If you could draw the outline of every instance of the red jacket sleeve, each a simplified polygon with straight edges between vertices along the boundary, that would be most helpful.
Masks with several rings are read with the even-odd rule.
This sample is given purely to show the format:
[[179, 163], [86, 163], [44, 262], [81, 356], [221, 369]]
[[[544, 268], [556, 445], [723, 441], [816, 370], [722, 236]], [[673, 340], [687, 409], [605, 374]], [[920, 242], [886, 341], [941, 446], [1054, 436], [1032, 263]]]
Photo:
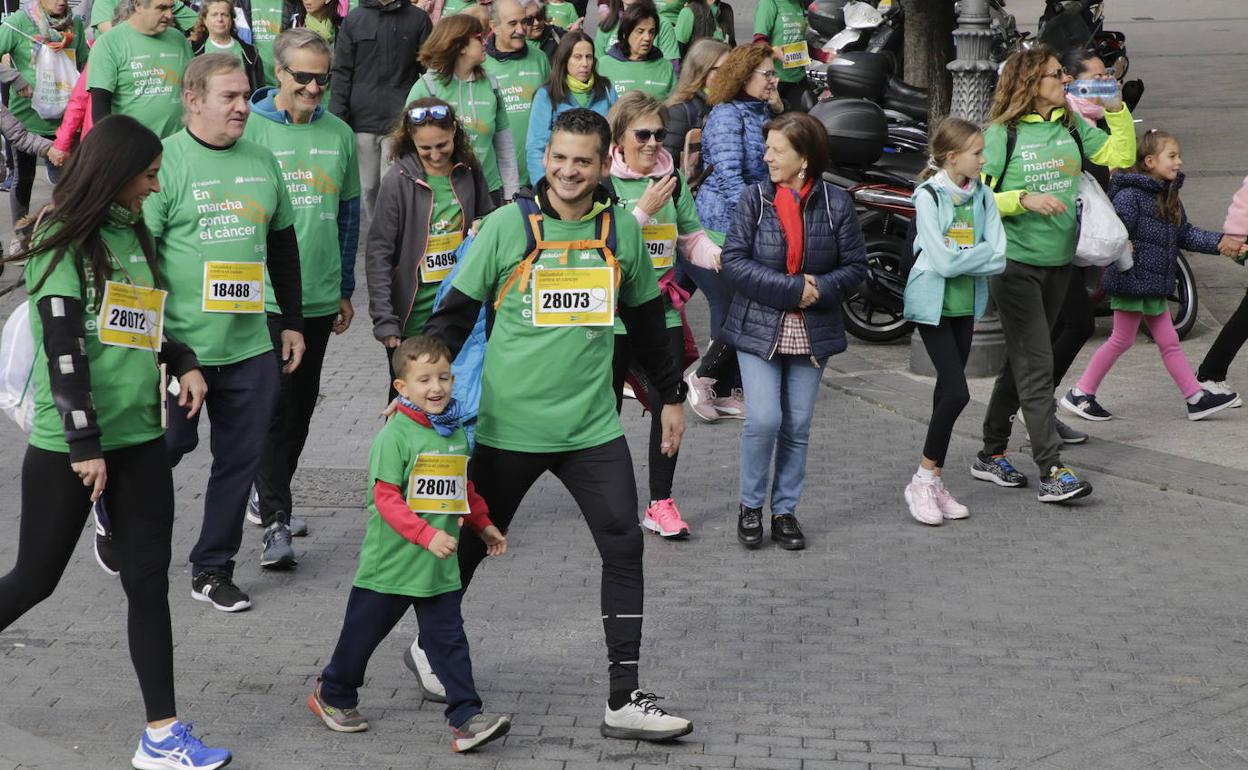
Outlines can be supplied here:
[[439, 531], [409, 509], [401, 491], [396, 485], [377, 479], [373, 489], [373, 498], [379, 514], [386, 523], [408, 541], [427, 548], [435, 534]]
[[470, 513], [465, 519], [466, 524], [478, 535], [486, 528], [493, 525], [489, 517], [488, 505], [482, 497], [478, 495], [472, 482], [468, 481], [467, 495]]

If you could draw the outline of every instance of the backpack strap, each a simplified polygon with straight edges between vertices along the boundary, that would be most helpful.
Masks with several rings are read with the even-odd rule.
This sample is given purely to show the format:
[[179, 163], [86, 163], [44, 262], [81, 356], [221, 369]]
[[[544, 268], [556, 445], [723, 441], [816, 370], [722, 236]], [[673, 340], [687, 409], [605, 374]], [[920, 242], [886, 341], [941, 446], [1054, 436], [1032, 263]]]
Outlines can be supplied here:
[[1012, 156], [1017, 143], [1017, 129], [1016, 125], [1010, 124], [1005, 127], [1007, 137], [1004, 160], [1002, 168], [999, 174], [994, 181], [993, 188], [994, 193], [1000, 192]]
[[[1067, 129], [1075, 143], [1078, 149], [1081, 161], [1087, 158], [1084, 149], [1083, 141], [1080, 133], [1073, 120], [1067, 124]], [[1073, 119], [1078, 121], [1078, 118]]]

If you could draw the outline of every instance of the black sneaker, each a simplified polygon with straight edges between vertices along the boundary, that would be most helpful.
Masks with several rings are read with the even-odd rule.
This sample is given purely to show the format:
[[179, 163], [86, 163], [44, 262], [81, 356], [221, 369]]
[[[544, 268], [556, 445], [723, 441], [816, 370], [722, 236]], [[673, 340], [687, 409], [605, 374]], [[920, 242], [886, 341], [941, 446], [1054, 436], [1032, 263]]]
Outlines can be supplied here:
[[104, 507], [103, 496], [93, 504], [92, 509], [95, 530], [94, 545], [95, 558], [101, 569], [111, 576], [118, 576], [120, 560], [116, 545], [113, 541], [110, 524]]
[[297, 563], [297, 557], [291, 542], [292, 535], [289, 527], [277, 520], [264, 533], [262, 540], [262, 546], [261, 567], [267, 569], [286, 569], [293, 568]]
[[977, 479], [991, 482], [1000, 486], [1010, 488], [1025, 487], [1028, 482], [1027, 477], [1019, 471], [1012, 465], [1004, 454], [991, 456], [987, 459], [977, 456], [970, 469], [971, 475]]
[[750, 508], [740, 504], [737, 534], [739, 542], [746, 547], [751, 549], [756, 548], [761, 544], [763, 536], [762, 515], [762, 508]]
[[1038, 499], [1042, 502], [1060, 502], [1088, 496], [1092, 491], [1092, 485], [1088, 482], [1079, 480], [1069, 468], [1055, 466], [1050, 469], [1049, 477], [1041, 479]]
[[1216, 393], [1203, 388], [1200, 400], [1195, 404], [1187, 404], [1188, 417], [1189, 421], [1198, 421], [1225, 409], [1232, 408], [1239, 397], [1235, 392], [1225, 393]]
[[1056, 432], [1064, 444], [1081, 444], [1086, 442], [1090, 438], [1088, 434], [1073, 428], [1059, 420], [1055, 419]]
[[1077, 395], [1071, 390], [1058, 402], [1061, 406], [1072, 413], [1085, 419], [1093, 421], [1106, 421], [1112, 419], [1113, 415], [1096, 401], [1095, 396], [1091, 394]]
[[776, 542], [785, 550], [800, 550], [805, 548], [806, 543], [804, 535], [794, 514], [781, 514], [772, 516], [771, 523], [771, 539]]
[[226, 612], [236, 612], [246, 610], [252, 606], [249, 597], [233, 583], [230, 577], [217, 572], [204, 572], [193, 577], [192, 586], [192, 598], [199, 601], [210, 602], [216, 609]]

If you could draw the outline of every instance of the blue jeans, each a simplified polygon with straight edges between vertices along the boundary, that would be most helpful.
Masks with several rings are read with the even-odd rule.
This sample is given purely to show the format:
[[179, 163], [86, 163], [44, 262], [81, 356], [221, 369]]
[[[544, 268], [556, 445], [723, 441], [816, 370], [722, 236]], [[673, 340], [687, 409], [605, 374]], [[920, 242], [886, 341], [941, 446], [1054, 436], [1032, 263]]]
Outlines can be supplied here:
[[809, 356], [776, 355], [770, 360], [737, 350], [746, 404], [746, 418], [741, 442], [740, 483], [740, 503], [746, 507], [761, 508], [764, 504], [774, 449], [775, 457], [775, 478], [772, 486], [771, 509], [773, 515], [795, 514], [803, 487], [811, 422], [826, 357], [816, 367]]

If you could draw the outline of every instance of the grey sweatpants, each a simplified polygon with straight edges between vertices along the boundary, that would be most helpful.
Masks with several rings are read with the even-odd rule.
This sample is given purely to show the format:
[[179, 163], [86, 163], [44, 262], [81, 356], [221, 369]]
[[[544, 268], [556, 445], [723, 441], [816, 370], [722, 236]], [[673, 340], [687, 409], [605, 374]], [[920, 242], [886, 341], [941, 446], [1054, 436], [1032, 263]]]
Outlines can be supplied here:
[[356, 133], [356, 137], [363, 215], [371, 222], [373, 212], [381, 180], [392, 164], [389, 158], [391, 144], [387, 134]]

